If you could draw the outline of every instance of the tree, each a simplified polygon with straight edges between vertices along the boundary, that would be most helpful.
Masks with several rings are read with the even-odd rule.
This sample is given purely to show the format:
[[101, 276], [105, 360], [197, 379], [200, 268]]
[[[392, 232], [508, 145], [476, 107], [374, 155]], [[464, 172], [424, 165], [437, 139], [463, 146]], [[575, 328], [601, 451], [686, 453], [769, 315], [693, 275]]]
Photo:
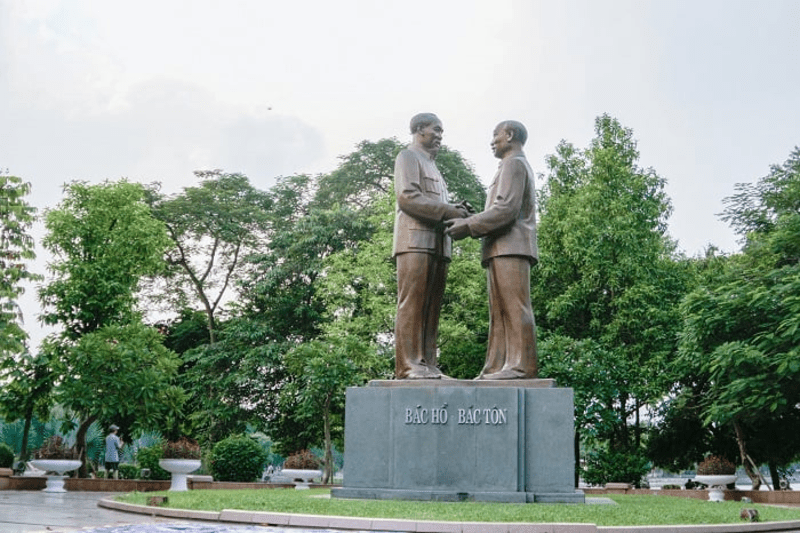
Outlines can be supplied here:
[[540, 265], [532, 271], [532, 298], [541, 339], [554, 335], [554, 346], [573, 343], [581, 349], [570, 352], [585, 357], [597, 386], [581, 381], [581, 361], [559, 361], [551, 351], [542, 351], [542, 376], [558, 377], [559, 382], [584, 392], [576, 397], [576, 409], [583, 413], [577, 416], [576, 440], [582, 433], [611, 453], [641, 454], [643, 431], [639, 416], [643, 408], [660, 400], [670, 387], [665, 370], [675, 350], [675, 334], [678, 324], [677, 305], [686, 290], [686, 270], [675, 258], [675, 247], [666, 234], [666, 220], [672, 208], [664, 191], [665, 182], [652, 170], [637, 166], [639, 154], [631, 131], [606, 114], [595, 119], [595, 138], [584, 152], [562, 141], [555, 155], [548, 157], [549, 178], [539, 197], [540, 214], [539, 229]]
[[34, 416], [42, 420], [47, 418], [52, 402], [52, 393], [54, 377], [49, 360], [43, 352], [33, 357], [27, 352], [17, 357], [4, 357], [0, 366], [0, 380], [3, 384], [0, 394], [0, 413], [6, 421], [23, 420], [20, 460], [24, 463], [28, 460], [29, 439], [30, 431]]
[[23, 282], [36, 281], [42, 278], [29, 271], [26, 262], [35, 259], [34, 244], [29, 232], [35, 218], [35, 208], [28, 205], [24, 198], [30, 193], [30, 184], [17, 177], [0, 173], [0, 249], [0, 355], [4, 358], [23, 353], [26, 347], [27, 335], [21, 325], [22, 315], [16, 300], [24, 293]]
[[146, 192], [141, 185], [122, 180], [93, 185], [77, 181], [65, 186], [66, 197], [57, 208], [47, 210], [45, 216], [46, 235], [42, 243], [55, 259], [47, 266], [54, 278], [38, 292], [45, 309], [42, 318], [46, 324], [63, 326], [66, 338], [72, 340], [112, 323], [127, 323], [135, 317], [136, 293], [142, 277], [160, 272], [164, 266], [163, 255], [170, 243], [164, 225], [152, 217], [145, 202]]
[[24, 291], [23, 283], [40, 280], [40, 276], [29, 271], [26, 262], [35, 259], [34, 243], [29, 231], [35, 219], [35, 208], [28, 205], [24, 198], [30, 193], [30, 184], [17, 177], [0, 173], [0, 268], [0, 382], [4, 383], [0, 396], [0, 412], [6, 420], [24, 419], [22, 459], [27, 458], [27, 440], [32, 418], [36, 413], [43, 414], [49, 405], [48, 398], [51, 382], [49, 374], [39, 358], [31, 357], [27, 352], [28, 336], [22, 326], [22, 316], [17, 301]]
[[324, 457], [324, 470], [322, 482], [327, 483], [333, 479], [333, 463], [332, 446], [334, 440], [342, 441], [345, 391], [348, 386], [362, 385], [371, 377], [377, 377], [387, 361], [376, 358], [375, 349], [354, 336], [327, 336], [296, 346], [285, 355], [286, 367], [294, 378], [280, 392], [297, 403], [293, 418], [307, 427], [322, 425]]
[[[76, 415], [79, 422], [76, 443], [85, 456], [85, 433], [95, 420], [107, 426], [114, 422], [128, 432], [172, 427], [179, 418], [185, 397], [183, 390], [174, 384], [180, 362], [178, 356], [164, 347], [161, 336], [155, 329], [136, 322], [123, 325], [110, 324], [84, 335], [74, 344], [66, 345], [50, 339], [43, 348], [49, 355], [57, 375], [62, 377], [55, 391], [55, 400]], [[71, 429], [68, 421], [66, 429]]]
[[190, 302], [199, 300], [206, 315], [210, 343], [216, 342], [216, 314], [229, 288], [239, 279], [246, 255], [258, 249], [268, 228], [269, 218], [267, 214], [273, 203], [269, 195], [252, 187], [247, 177], [240, 174], [229, 174], [216, 170], [194, 172], [200, 180], [199, 186], [184, 188], [181, 194], [156, 198], [153, 205], [154, 216], [165, 224], [173, 245], [166, 255], [168, 264], [174, 267], [168, 278], [169, 290], [164, 292], [179, 309], [189, 306]]
[[[135, 308], [137, 291], [142, 277], [155, 274], [163, 268], [163, 255], [170, 243], [164, 225], [153, 218], [145, 201], [147, 191], [140, 185], [122, 180], [93, 185], [75, 181], [65, 187], [66, 196], [59, 206], [46, 212], [44, 245], [56, 259], [47, 266], [54, 278], [38, 292], [45, 310], [42, 316], [45, 323], [63, 326], [63, 333], [47, 342], [47, 351], [58, 386], [54, 394], [66, 401], [63, 390], [75, 390], [83, 380], [90, 381], [96, 377], [79, 371], [86, 365], [92, 365], [93, 351], [80, 348], [84, 337], [105, 328], [138, 324], [140, 318]], [[73, 404], [77, 413], [85, 417], [79, 424], [77, 446], [85, 453], [85, 435], [91, 423], [105, 412], [101, 403]], [[93, 400], [110, 403], [127, 401], [133, 396], [99, 397], [93, 392]], [[148, 394], [139, 399], [144, 402], [143, 409], [157, 409], [151, 402], [159, 400]], [[86, 475], [84, 465], [80, 475]], [[118, 379], [112, 374], [106, 377]]]
[[706, 425], [732, 428], [738, 445], [740, 458], [755, 486], [760, 482], [753, 463], [766, 462], [770, 467], [774, 485], [779, 483], [779, 469], [797, 458], [800, 415], [800, 362], [798, 348], [800, 337], [800, 204], [800, 149], [795, 148], [785, 163], [771, 167], [770, 173], [755, 184], [738, 184], [738, 194], [726, 199], [725, 217], [744, 238], [743, 253], [730, 258], [723, 269], [686, 297], [683, 303], [684, 321], [680, 345], [681, 363], [692, 371], [683, 379], [687, 391], [691, 385], [699, 392], [703, 419]]

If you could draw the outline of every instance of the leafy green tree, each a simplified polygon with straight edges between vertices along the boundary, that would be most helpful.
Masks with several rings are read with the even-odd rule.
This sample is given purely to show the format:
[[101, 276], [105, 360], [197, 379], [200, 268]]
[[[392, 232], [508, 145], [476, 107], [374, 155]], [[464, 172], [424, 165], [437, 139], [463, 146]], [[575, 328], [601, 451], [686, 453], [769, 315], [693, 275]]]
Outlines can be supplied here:
[[5, 356], [0, 365], [0, 381], [4, 384], [0, 392], [0, 413], [6, 421], [12, 421], [19, 420], [23, 421], [22, 436], [20, 447], [20, 460], [26, 462], [28, 458], [29, 442], [31, 427], [35, 417], [42, 420], [47, 419], [52, 402], [52, 393], [54, 377], [49, 360], [44, 353], [32, 356], [27, 352], [18, 357]]
[[152, 212], [167, 228], [172, 244], [166, 256], [171, 269], [167, 281], [170, 290], [162, 291], [178, 309], [190, 307], [192, 302], [199, 302], [206, 315], [210, 343], [216, 342], [216, 316], [227, 292], [241, 275], [245, 256], [260, 247], [269, 225], [268, 212], [272, 205], [272, 198], [268, 194], [253, 187], [246, 176], [215, 171], [195, 171], [200, 181], [199, 186], [184, 188], [181, 194], [155, 198]]
[[85, 435], [92, 423], [99, 420], [105, 427], [114, 421], [130, 433], [157, 427], [170, 427], [179, 416], [185, 397], [183, 390], [174, 384], [180, 360], [177, 355], [163, 347], [161, 335], [154, 329], [137, 322], [124, 325], [108, 325], [84, 335], [74, 344], [68, 345], [49, 339], [43, 349], [50, 355], [55, 374], [63, 377], [55, 390], [55, 400], [76, 415], [79, 422], [76, 444], [85, 453]]
[[724, 216], [745, 239], [742, 253], [729, 259], [723, 269], [686, 297], [683, 303], [684, 321], [680, 344], [681, 364], [688, 369], [683, 392], [694, 390], [699, 393], [703, 419], [706, 425], [731, 427], [734, 431], [741, 460], [756, 487], [760, 481], [753, 464], [768, 463], [775, 485], [779, 482], [779, 469], [797, 459], [800, 412], [800, 361], [798, 349], [800, 338], [800, 247], [800, 150], [795, 148], [785, 163], [771, 167], [770, 173], [755, 184], [741, 184], [737, 186], [738, 193], [727, 199]]
[[541, 338], [556, 335], [563, 339], [554, 345], [583, 340], [572, 353], [585, 357], [593, 376], [583, 375], [580, 362], [558, 361], [553, 351], [544, 351], [541, 358], [542, 376], [556, 377], [561, 384], [574, 387], [582, 393], [577, 396], [577, 433], [602, 445], [610, 453], [640, 453], [644, 430], [638, 416], [642, 409], [659, 401], [670, 388], [666, 369], [675, 350], [675, 334], [679, 324], [678, 303], [687, 290], [687, 268], [676, 260], [675, 246], [666, 233], [666, 221], [671, 209], [662, 178], [652, 169], [638, 167], [639, 154], [631, 131], [606, 114], [595, 119], [595, 138], [584, 152], [562, 141], [555, 155], [548, 157], [549, 176], [539, 198], [540, 214], [539, 229], [540, 263], [532, 272], [532, 300]]
[[42, 243], [55, 259], [47, 266], [53, 279], [38, 292], [44, 308], [42, 319], [47, 324], [63, 326], [66, 339], [77, 340], [82, 335], [113, 323], [129, 323], [135, 316], [136, 295], [142, 277], [158, 273], [164, 268], [163, 255], [170, 243], [164, 225], [152, 217], [145, 201], [146, 192], [143, 186], [122, 180], [94, 185], [76, 181], [66, 186], [64, 199], [56, 208], [47, 210], [45, 216], [46, 235]]
[[[156, 274], [164, 268], [163, 256], [170, 244], [164, 225], [153, 218], [145, 201], [148, 193], [143, 186], [122, 180], [93, 185], [75, 181], [65, 187], [65, 197], [58, 207], [46, 211], [45, 220], [46, 234], [43, 243], [55, 258], [48, 266], [53, 279], [38, 292], [44, 308], [44, 323], [63, 326], [63, 330], [59, 337], [49, 339], [45, 350], [52, 365], [57, 385], [55, 394], [84, 418], [79, 423], [76, 445], [85, 453], [86, 447], [85, 436], [92, 421], [103, 416], [103, 403], [121, 404], [135, 397], [144, 402], [143, 409], [155, 410], [152, 393], [141, 396], [127, 395], [116, 397], [97, 396], [98, 391], [79, 387], [82, 381], [88, 382], [96, 378], [79, 370], [85, 365], [95, 365], [82, 359], [92, 359], [108, 353], [80, 349], [81, 343], [94, 341], [95, 337], [83, 341], [84, 336], [109, 328], [127, 326], [134, 328], [141, 322], [136, 307], [138, 291], [142, 277]], [[74, 390], [78, 392], [91, 391], [93, 397], [78, 396], [71, 405], [63, 391]], [[105, 374], [106, 379], [118, 379], [114, 374]], [[84, 465], [80, 475], [86, 475]]]
[[354, 336], [328, 336], [296, 346], [285, 355], [287, 369], [295, 377], [282, 389], [281, 394], [297, 400], [294, 418], [307, 426], [316, 426], [321, 421], [324, 441], [324, 469], [322, 482], [327, 483], [332, 480], [334, 462], [332, 452], [334, 439], [341, 441], [343, 437], [343, 422], [345, 393], [346, 387], [364, 384], [369, 378], [380, 376], [382, 367], [387, 367], [387, 360], [377, 358], [374, 348]]
[[29, 231], [35, 219], [36, 210], [25, 201], [25, 197], [30, 193], [30, 184], [17, 177], [0, 173], [0, 355], [4, 358], [23, 353], [26, 347], [27, 334], [21, 326], [22, 316], [16, 300], [24, 293], [23, 283], [27, 281], [38, 281], [41, 277], [29, 271], [26, 262], [35, 259], [34, 243]]
[[24, 419], [25, 423], [23, 436], [22, 459], [27, 459], [27, 441], [33, 416], [37, 414], [45, 415], [49, 406], [48, 397], [52, 381], [47, 370], [41, 359], [32, 357], [27, 352], [28, 336], [22, 326], [22, 316], [17, 301], [24, 291], [23, 283], [40, 280], [40, 276], [29, 271], [26, 262], [35, 259], [34, 242], [29, 233], [37, 211], [24, 200], [30, 192], [31, 185], [18, 177], [0, 173], [0, 381], [3, 385], [0, 395], [0, 412], [6, 420]]

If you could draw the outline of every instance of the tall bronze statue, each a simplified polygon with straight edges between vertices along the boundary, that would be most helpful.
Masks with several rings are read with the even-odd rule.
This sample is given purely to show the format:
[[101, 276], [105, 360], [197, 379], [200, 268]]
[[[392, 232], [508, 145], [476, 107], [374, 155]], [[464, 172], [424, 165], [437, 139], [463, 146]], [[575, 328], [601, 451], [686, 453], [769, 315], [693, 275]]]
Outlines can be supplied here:
[[395, 162], [395, 178], [396, 212], [394, 228], [393, 256], [397, 267], [398, 301], [395, 330], [396, 354], [396, 379], [435, 379], [446, 378], [437, 367], [437, 337], [440, 311], [451, 254], [451, 238], [444, 234], [444, 222], [469, 215], [466, 205], [450, 204], [446, 185], [434, 161], [441, 146], [443, 127], [438, 117], [431, 113], [420, 113], [411, 118], [410, 128], [413, 139], [411, 145], [399, 153]]
[[521, 123], [509, 120], [500, 123], [493, 132], [491, 147], [495, 156], [500, 159], [499, 168], [489, 188], [485, 211], [467, 218], [448, 221], [446, 234], [457, 240], [467, 237], [482, 238], [482, 264], [487, 270], [490, 314], [490, 328], [485, 365], [477, 379], [498, 380], [536, 378], [538, 373], [535, 326], [530, 297], [530, 266], [538, 261], [535, 210], [534, 175], [522, 149], [527, 139], [527, 131]]

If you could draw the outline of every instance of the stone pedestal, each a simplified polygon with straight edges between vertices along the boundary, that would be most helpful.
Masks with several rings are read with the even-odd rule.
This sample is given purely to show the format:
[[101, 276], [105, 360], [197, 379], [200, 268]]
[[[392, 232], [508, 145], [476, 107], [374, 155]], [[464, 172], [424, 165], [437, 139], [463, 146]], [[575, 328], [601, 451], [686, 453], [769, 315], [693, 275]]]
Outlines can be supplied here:
[[483, 381], [450, 380], [396, 380], [372, 382], [366, 387], [348, 389], [346, 398], [344, 486], [332, 490], [332, 496], [340, 498], [435, 500], [445, 501], [552, 502], [584, 503], [584, 494], [574, 489], [573, 420], [573, 394], [571, 389], [557, 388], [552, 380]]

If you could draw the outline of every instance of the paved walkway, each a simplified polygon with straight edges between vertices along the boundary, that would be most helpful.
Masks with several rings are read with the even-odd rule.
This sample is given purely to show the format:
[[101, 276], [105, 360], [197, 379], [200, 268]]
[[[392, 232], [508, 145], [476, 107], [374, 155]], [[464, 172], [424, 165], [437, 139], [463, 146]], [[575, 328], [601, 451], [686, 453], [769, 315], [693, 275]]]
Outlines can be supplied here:
[[90, 530], [97, 533], [245, 533], [296, 533], [333, 531], [322, 529], [306, 529], [274, 527], [264, 527], [203, 521], [196, 521], [123, 512], [98, 506], [98, 501], [116, 495], [116, 493], [70, 492], [55, 494], [38, 491], [0, 491], [0, 533], [16, 533], [39, 532], [60, 533], [79, 530]]
[[[119, 507], [126, 505], [113, 502], [115, 509], [97, 506], [99, 501], [113, 497], [118, 493], [73, 492], [55, 494], [38, 491], [0, 491], [0, 533], [61, 533], [78, 531], [96, 533], [339, 533], [346, 530], [352, 533], [389, 533], [393, 531], [440, 533], [657, 533], [697, 533], [768, 532], [800, 533], [800, 521], [789, 523], [744, 523], [719, 526], [701, 526], [597, 527], [591, 524], [515, 524], [432, 522], [405, 520], [392, 521], [371, 519], [371, 526], [365, 526], [363, 520], [305, 515], [280, 515], [276, 513], [256, 513], [245, 511], [222, 511], [213, 521], [188, 519], [185, 514], [201, 512], [138, 507], [139, 513], [123, 512]], [[142, 509], [171, 513], [175, 516], [155, 516], [141, 513]], [[283, 524], [287, 525], [266, 527], [255, 525], [260, 523]], [[598, 497], [596, 504], [604, 503]], [[388, 522], [395, 522], [395, 528]]]

